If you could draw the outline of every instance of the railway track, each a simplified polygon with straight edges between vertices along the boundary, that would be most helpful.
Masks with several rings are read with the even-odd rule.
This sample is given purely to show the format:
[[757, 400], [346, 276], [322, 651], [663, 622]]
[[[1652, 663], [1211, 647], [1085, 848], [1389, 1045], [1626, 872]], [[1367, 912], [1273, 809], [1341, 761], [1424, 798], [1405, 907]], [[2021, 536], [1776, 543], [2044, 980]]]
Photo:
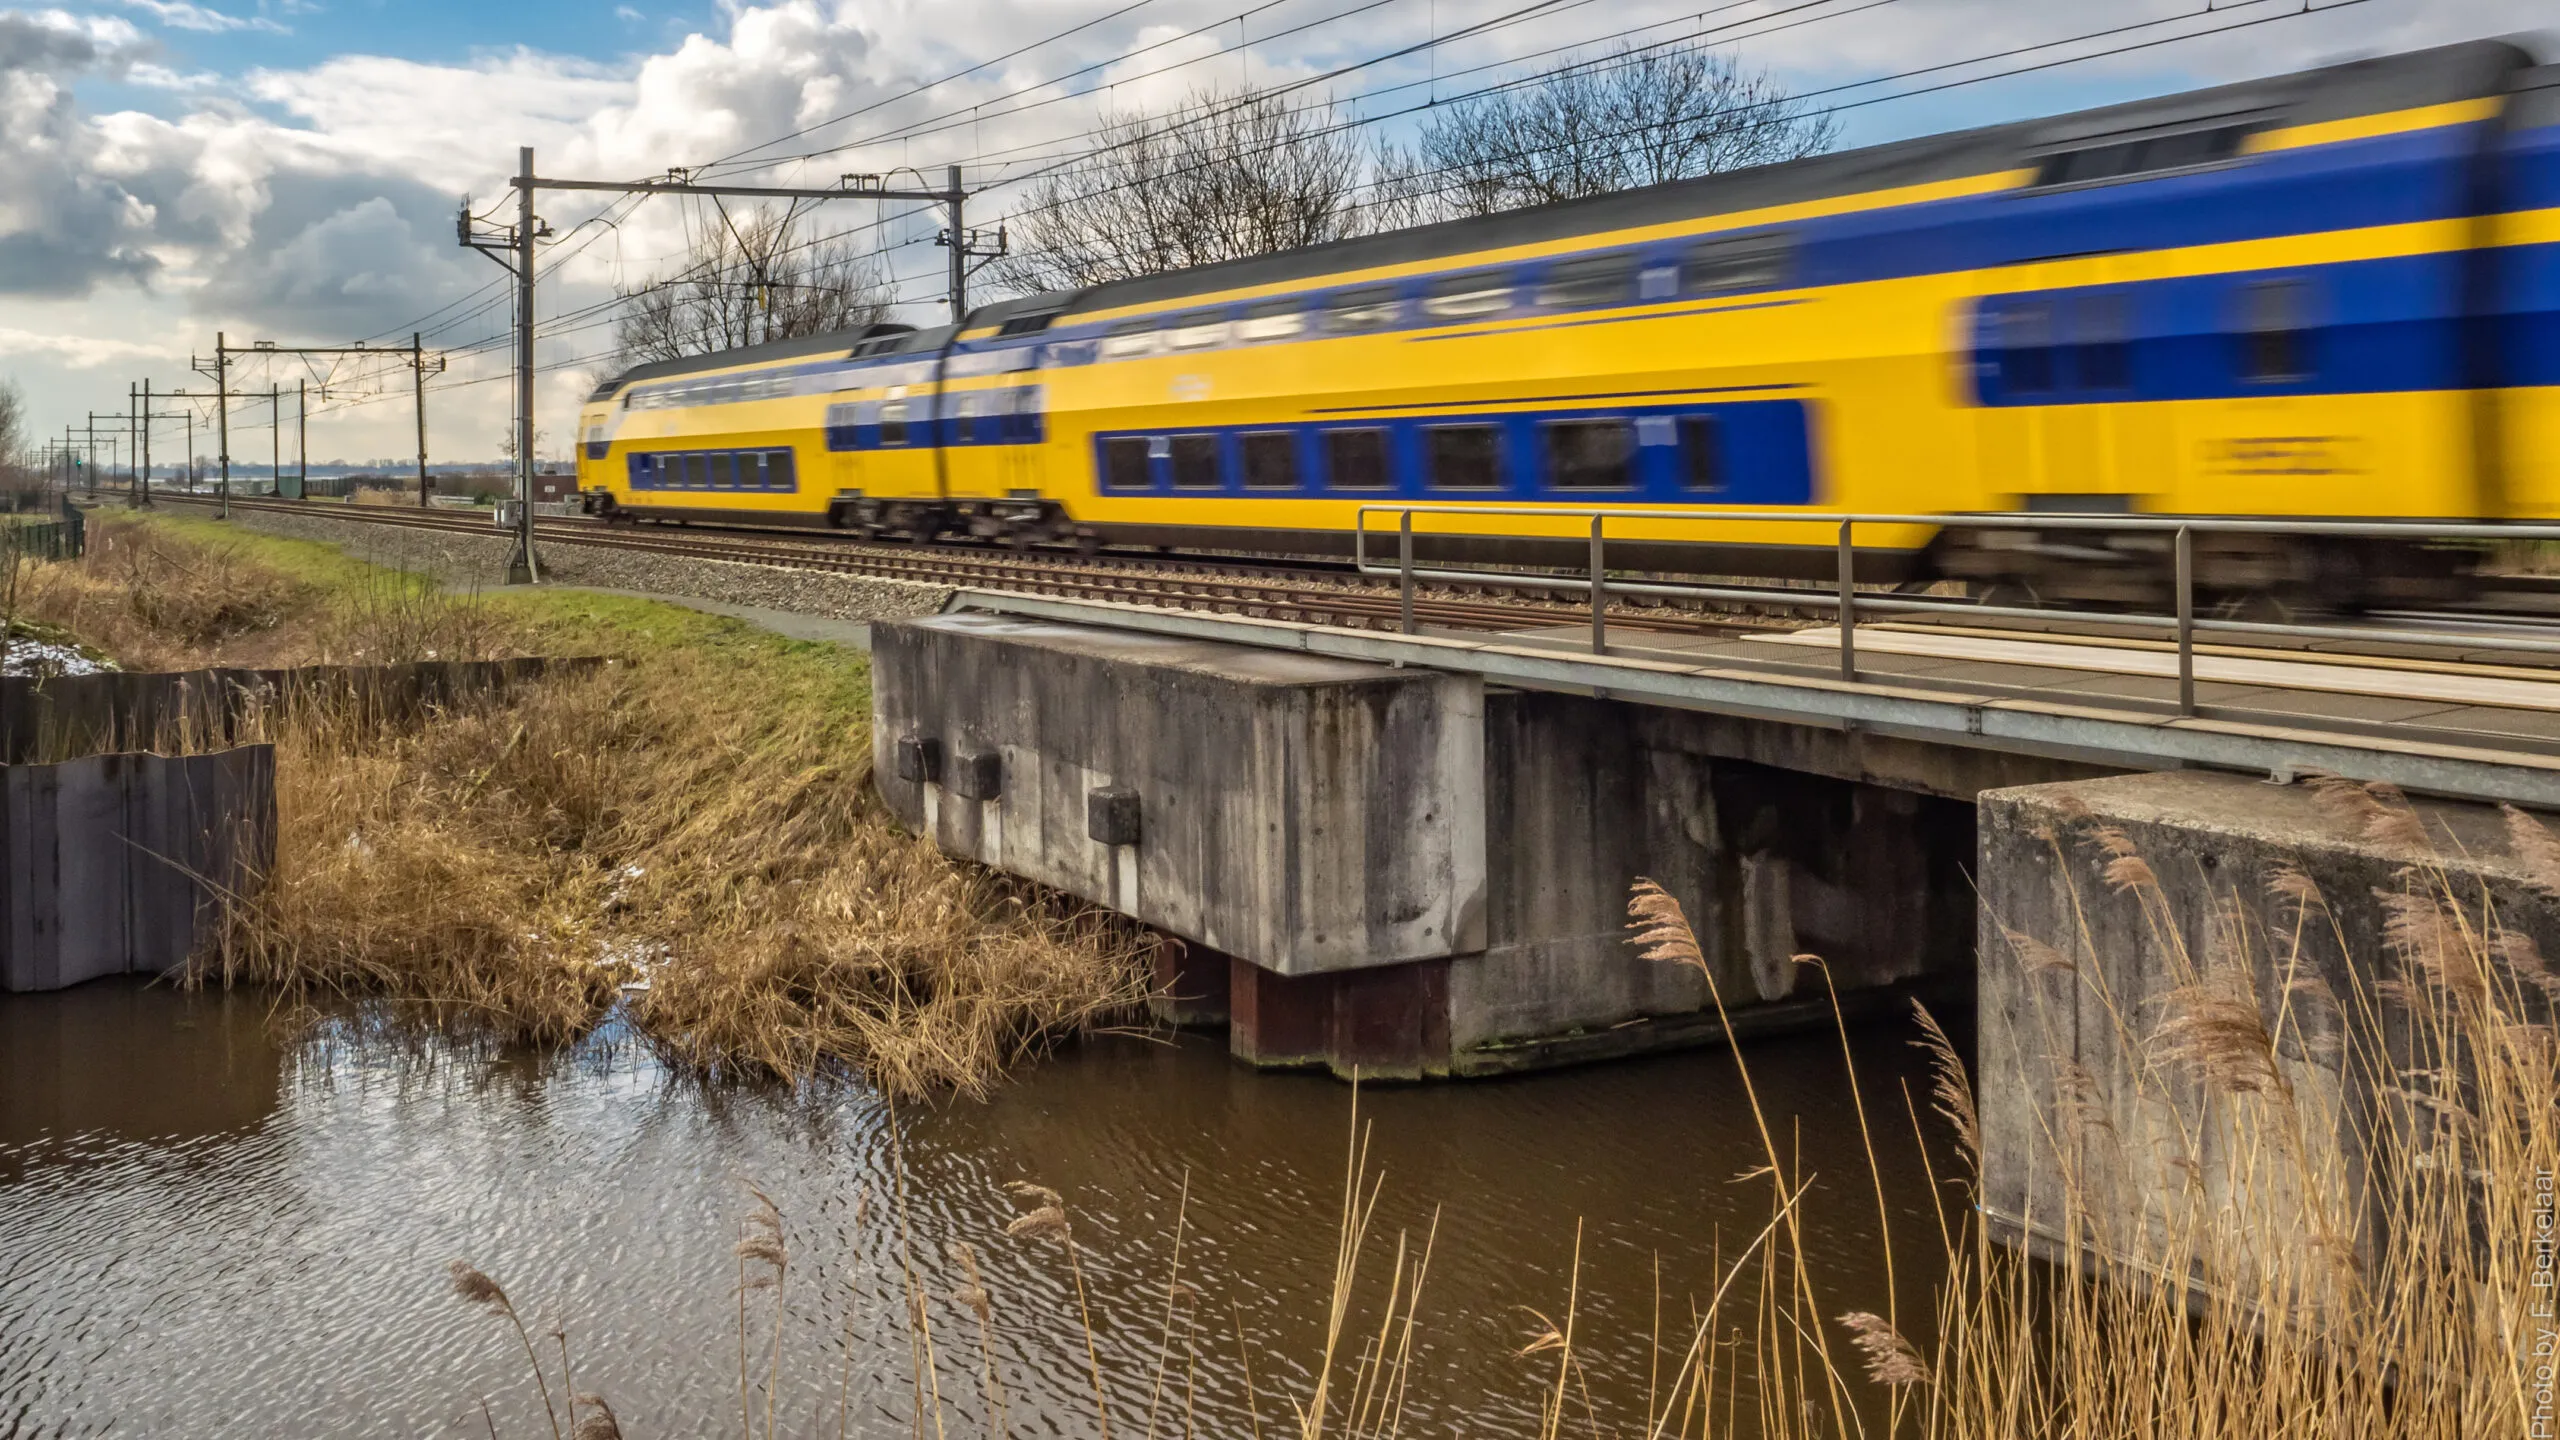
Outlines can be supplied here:
[[[1003, 551], [979, 545], [882, 543], [769, 527], [624, 528], [586, 517], [542, 517], [536, 531], [543, 542], [897, 580], [936, 586], [996, 590], [1379, 630], [1395, 630], [1403, 619], [1396, 587], [1361, 577], [1351, 563], [1283, 557], [1176, 557], [1105, 552], [1100, 555]], [[1590, 608], [1537, 590], [1419, 588], [1413, 611], [1417, 624], [1433, 629], [1487, 632], [1587, 628]], [[2375, 644], [2389, 647], [2415, 627], [2438, 631], [2549, 631], [2560, 618], [2560, 577], [2500, 577], [2474, 607], [2369, 616]], [[1826, 613], [1787, 609], [1788, 589], [1719, 581], [1724, 588], [1766, 590], [1770, 612], [1612, 604], [1606, 622], [1611, 633], [1710, 636], [1791, 630], [1829, 622]], [[233, 498], [234, 509], [338, 519], [479, 537], [499, 536], [485, 514]], [[1977, 625], [1999, 630], [2157, 640], [2098, 614], [2058, 612], [2045, 622], [1968, 618], [1959, 612], [1905, 617], [1903, 623]], [[2237, 654], [2323, 647], [2262, 640], [2211, 647]], [[2503, 656], [2511, 666], [2560, 666], [2560, 657]], [[193, 505], [216, 504], [205, 497], [166, 496], [165, 501]]]
[[[974, 548], [880, 544], [851, 540], [806, 540], [759, 532], [751, 535], [618, 528], [590, 519], [538, 518], [536, 537], [545, 542], [898, 580], [931, 585], [1111, 601], [1362, 628], [1393, 629], [1402, 622], [1402, 603], [1396, 588], [1362, 580], [1350, 564], [1259, 563], [1106, 555], [1096, 557], [996, 554]], [[1589, 624], [1590, 608], [1529, 595], [1516, 598], [1459, 597], [1429, 589], [1416, 595], [1414, 619], [1433, 628], [1494, 631]], [[484, 516], [380, 506], [312, 507], [309, 502], [231, 499], [234, 511], [310, 516], [477, 537], [502, 536]], [[1800, 622], [1736, 613], [1669, 612], [1610, 607], [1610, 629], [1673, 634], [1722, 634], [1781, 628]], [[203, 497], [163, 496], [162, 503], [213, 505]]]

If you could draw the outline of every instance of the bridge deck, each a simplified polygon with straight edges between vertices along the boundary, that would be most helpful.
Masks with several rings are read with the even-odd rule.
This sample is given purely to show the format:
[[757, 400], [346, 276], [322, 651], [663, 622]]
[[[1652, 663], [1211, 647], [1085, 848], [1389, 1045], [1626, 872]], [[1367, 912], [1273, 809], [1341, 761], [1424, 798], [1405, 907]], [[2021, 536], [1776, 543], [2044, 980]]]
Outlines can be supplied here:
[[2385, 640], [2343, 654], [2334, 646], [2198, 646], [2197, 714], [2177, 713], [2174, 652], [2164, 642], [2103, 634], [2057, 634], [1924, 623], [1859, 626], [1856, 682], [1838, 676], [1836, 629], [1693, 636], [1618, 630], [1605, 656], [1591, 653], [1586, 625], [1497, 633], [1395, 633], [974, 590], [954, 597], [951, 606], [1478, 674], [1494, 682], [1958, 745], [2078, 759], [2133, 769], [2212, 768], [2283, 776], [2315, 767], [2440, 795], [2560, 807], [2560, 671], [2519, 664], [2499, 652], [2431, 659]]

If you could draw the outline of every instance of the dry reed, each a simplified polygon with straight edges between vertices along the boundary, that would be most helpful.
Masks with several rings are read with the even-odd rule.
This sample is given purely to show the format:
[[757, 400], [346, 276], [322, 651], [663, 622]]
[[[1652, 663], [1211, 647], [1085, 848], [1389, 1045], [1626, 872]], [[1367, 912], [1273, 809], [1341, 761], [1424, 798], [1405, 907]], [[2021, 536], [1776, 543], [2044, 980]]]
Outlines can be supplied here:
[[318, 567], [319, 580], [281, 573], [232, 541], [119, 518], [102, 522], [86, 561], [38, 568], [41, 609], [119, 653], [154, 663], [345, 663], [621, 650], [622, 661], [414, 716], [387, 716], [317, 699], [264, 719], [277, 751], [279, 831], [276, 866], [265, 887], [236, 904], [221, 945], [195, 968], [197, 982], [278, 986], [289, 998], [388, 997], [426, 1021], [543, 1043], [568, 1042], [620, 1013], [669, 1064], [693, 1072], [740, 1070], [795, 1078], [847, 1065], [904, 1094], [985, 1089], [1006, 1068], [1059, 1038], [1128, 1013], [1144, 992], [1134, 934], [1097, 913], [948, 858], [897, 828], [870, 790], [868, 721], [859, 662], [751, 642], [651, 647], [357, 564]]

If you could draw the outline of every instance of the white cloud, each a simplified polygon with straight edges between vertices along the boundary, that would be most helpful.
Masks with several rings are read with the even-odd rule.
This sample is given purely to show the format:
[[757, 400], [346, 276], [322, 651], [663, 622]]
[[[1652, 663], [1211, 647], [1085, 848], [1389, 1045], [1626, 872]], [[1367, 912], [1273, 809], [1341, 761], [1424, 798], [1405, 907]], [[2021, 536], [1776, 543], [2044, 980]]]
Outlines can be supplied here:
[[118, 0], [126, 7], [147, 13], [169, 28], [206, 33], [219, 33], [250, 30], [281, 34], [290, 33], [287, 27], [263, 16], [244, 17], [222, 12], [184, 0]]
[[28, 330], [0, 325], [0, 357], [24, 357], [40, 359], [82, 370], [94, 370], [112, 364], [163, 365], [181, 360], [183, 353], [158, 344], [120, 339]]

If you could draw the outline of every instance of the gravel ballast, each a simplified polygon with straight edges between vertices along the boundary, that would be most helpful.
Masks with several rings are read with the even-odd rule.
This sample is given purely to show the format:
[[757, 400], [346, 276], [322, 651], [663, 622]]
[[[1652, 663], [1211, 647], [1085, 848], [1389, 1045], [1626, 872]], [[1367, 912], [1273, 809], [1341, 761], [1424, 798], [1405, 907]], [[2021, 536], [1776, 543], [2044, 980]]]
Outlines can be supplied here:
[[[938, 612], [953, 589], [901, 580], [665, 554], [547, 539], [540, 548], [546, 582], [690, 598], [858, 621], [910, 617]], [[431, 574], [450, 586], [492, 588], [503, 584], [512, 540], [495, 530], [484, 536], [341, 518], [323, 513], [283, 514], [264, 509], [234, 511], [233, 523], [278, 536], [334, 544], [351, 556], [384, 567]]]

